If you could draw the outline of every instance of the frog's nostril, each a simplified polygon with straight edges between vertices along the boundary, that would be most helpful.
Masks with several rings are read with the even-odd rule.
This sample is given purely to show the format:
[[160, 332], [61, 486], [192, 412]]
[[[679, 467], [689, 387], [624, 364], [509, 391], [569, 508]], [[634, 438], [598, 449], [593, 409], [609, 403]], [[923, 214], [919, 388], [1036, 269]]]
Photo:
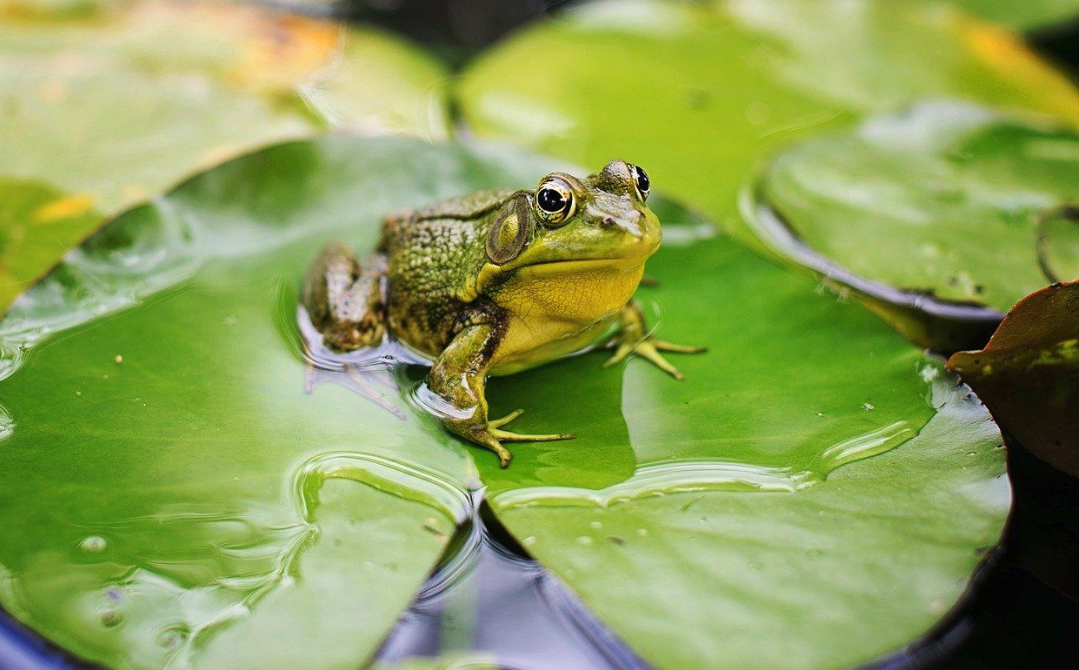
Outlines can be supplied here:
[[602, 220], [602, 224], [605, 228], [611, 226], [615, 224], [614, 218], [609, 216], [605, 216]]

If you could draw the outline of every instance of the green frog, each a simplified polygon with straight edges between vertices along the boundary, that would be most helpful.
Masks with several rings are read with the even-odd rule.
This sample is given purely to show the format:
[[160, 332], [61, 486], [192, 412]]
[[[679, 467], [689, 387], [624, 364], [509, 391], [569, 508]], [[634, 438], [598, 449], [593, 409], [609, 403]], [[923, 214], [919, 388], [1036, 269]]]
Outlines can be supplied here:
[[674, 344], [653, 337], [633, 296], [642, 278], [645, 262], [661, 244], [661, 224], [647, 204], [651, 184], [647, 173], [637, 165], [615, 160], [584, 180], [559, 171], [543, 177], [536, 190], [486, 191], [430, 205], [384, 221], [378, 251], [362, 264], [348, 247], [335, 242], [327, 246], [313, 263], [304, 284], [302, 303], [327, 347], [340, 353], [379, 345], [389, 336], [431, 361], [425, 385], [449, 431], [496, 453], [505, 468], [512, 458], [504, 443], [572, 439], [573, 433], [530, 435], [504, 430], [523, 410], [495, 419], [489, 418], [485, 387], [488, 376], [510, 374], [602, 344], [615, 350], [604, 366], [615, 365], [631, 354], [639, 355], [680, 381], [684, 376], [662, 356], [662, 352], [699, 353], [705, 349]]

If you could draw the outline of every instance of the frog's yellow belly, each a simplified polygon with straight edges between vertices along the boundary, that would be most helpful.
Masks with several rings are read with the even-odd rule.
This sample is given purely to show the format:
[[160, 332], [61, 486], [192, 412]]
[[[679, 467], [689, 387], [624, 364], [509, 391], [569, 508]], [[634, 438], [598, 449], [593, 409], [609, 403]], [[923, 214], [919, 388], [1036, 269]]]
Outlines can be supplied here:
[[498, 347], [490, 371], [495, 375], [509, 374], [572, 354], [593, 343], [611, 331], [617, 314], [631, 300], [643, 273], [643, 264], [582, 264], [576, 267], [567, 262], [564, 268], [544, 268], [532, 273], [524, 273], [502, 287], [493, 298], [508, 314], [506, 331]]

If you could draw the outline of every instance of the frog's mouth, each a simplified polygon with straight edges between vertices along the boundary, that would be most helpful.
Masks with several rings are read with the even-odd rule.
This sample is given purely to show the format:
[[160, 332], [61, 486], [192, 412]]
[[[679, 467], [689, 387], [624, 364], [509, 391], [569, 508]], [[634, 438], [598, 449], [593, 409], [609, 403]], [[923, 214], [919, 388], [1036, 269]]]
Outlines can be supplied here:
[[525, 265], [515, 271], [520, 275], [527, 276], [584, 273], [603, 270], [626, 271], [641, 268], [648, 256], [642, 255], [634, 257], [615, 257], [605, 258], [553, 260]]

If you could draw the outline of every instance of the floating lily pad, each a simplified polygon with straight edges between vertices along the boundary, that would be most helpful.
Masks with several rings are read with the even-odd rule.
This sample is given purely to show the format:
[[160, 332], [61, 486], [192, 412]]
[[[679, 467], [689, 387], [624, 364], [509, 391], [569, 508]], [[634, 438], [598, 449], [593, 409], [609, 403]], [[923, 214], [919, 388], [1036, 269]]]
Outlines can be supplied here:
[[859, 308], [815, 292], [812, 280], [789, 274], [717, 234], [712, 224], [657, 196], [653, 201], [666, 226], [664, 246], [647, 270], [660, 284], [638, 292], [663, 338], [710, 346], [710, 353], [677, 360], [689, 379], [681, 384], [636, 359], [612, 371], [596, 352], [490, 382], [493, 411], [524, 407], [520, 430], [576, 430], [577, 440], [542, 445], [517, 444], [512, 467], [501, 471], [493, 454], [461, 443], [408, 401], [422, 369], [389, 367], [394, 350], [320, 362], [321, 372], [308, 375], [296, 313], [297, 283], [320, 244], [333, 237], [370, 249], [384, 213], [484, 187], [528, 186], [560, 164], [503, 150], [435, 147], [407, 140], [338, 139], [284, 145], [228, 163], [113, 221], [20, 299], [1, 325], [0, 401], [7, 417], [0, 447], [2, 605], [33, 628], [78, 655], [115, 667], [279, 668], [330, 668], [368, 657], [445, 547], [454, 522], [469, 511], [463, 488], [486, 484], [493, 508], [520, 541], [577, 592], [623, 639], [659, 669], [709, 664], [742, 668], [785, 653], [777, 667], [835, 668], [892, 651], [924, 634], [953, 605], [1003, 526], [1009, 499], [998, 433], [976, 401], [942, 396], [936, 386], [955, 386], [937, 364]]
[[[622, 406], [638, 467], [633, 478], [602, 490], [535, 485], [480, 460], [493, 511], [524, 547], [576, 591], [588, 607], [656, 669], [693, 667], [811, 669], [857, 667], [901, 650], [935, 627], [963, 594], [977, 566], [1000, 537], [1010, 500], [1000, 436], [978, 401], [932, 358], [927, 358], [862, 309], [815, 292], [812, 282], [783, 272], [724, 238], [699, 239], [699, 226], [681, 227], [672, 211], [665, 220], [666, 241], [647, 269], [661, 284], [638, 294], [663, 308], [657, 327], [662, 337], [711, 347], [707, 355], [677, 359], [687, 379], [679, 385], [638, 359], [629, 361], [623, 382]], [[508, 401], [491, 386], [493, 408], [509, 409], [517, 399]], [[549, 388], [552, 380], [537, 373], [531, 389]]]
[[776, 147], [848, 122], [867, 112], [888, 110], [921, 97], [947, 95], [1029, 112], [1047, 113], [1079, 125], [1079, 94], [1071, 83], [1033, 55], [1016, 36], [947, 7], [885, 0], [724, 0], [704, 4], [655, 0], [610, 0], [577, 5], [549, 21], [524, 30], [479, 58], [465, 72], [456, 94], [465, 122], [478, 136], [504, 138], [589, 166], [619, 156], [645, 166], [666, 191], [702, 209], [725, 227], [752, 241], [738, 220], [737, 197], [760, 161]]
[[1079, 398], [1079, 282], [1051, 286], [1036, 292], [1022, 300], [1012, 309], [983, 351], [958, 352], [949, 361], [949, 366], [974, 388], [998, 421], [1028, 450], [1063, 471], [1079, 477], [1079, 416], [1075, 411]]
[[372, 248], [383, 214], [455, 194], [534, 182], [554, 163], [500, 153], [441, 148], [406, 141], [340, 140], [280, 146], [215, 169], [149, 205], [132, 210], [105, 227], [16, 303], [0, 327], [5, 354], [0, 391], [0, 521], [3, 606], [39, 632], [77, 655], [114, 668], [351, 668], [372, 653], [436, 562], [456, 524], [471, 512], [464, 487], [475, 482], [468, 450], [431, 418], [412, 409], [389, 366], [370, 359], [307, 376], [296, 315], [298, 281], [319, 246], [332, 237]]
[[966, 104], [933, 101], [903, 112], [872, 118], [853, 130], [826, 135], [783, 153], [768, 168], [759, 182], [756, 211], [748, 218], [759, 237], [777, 253], [853, 290], [871, 301], [916, 342], [949, 350], [982, 345], [1004, 313], [1023, 296], [1052, 282], [1079, 276], [1079, 226], [1061, 215], [1069, 205], [1079, 202], [1079, 134], [1057, 127], [1031, 124]]
[[[90, 209], [105, 216], [153, 195], [190, 174], [262, 145], [339, 128], [368, 133], [407, 133], [435, 139], [446, 137], [448, 127], [442, 90], [446, 75], [442, 66], [415, 47], [368, 28], [345, 29], [335, 23], [291, 16], [262, 8], [214, 4], [155, 2], [100, 8], [43, 16], [14, 7], [0, 13], [0, 178], [37, 181], [87, 202]], [[60, 253], [78, 243], [101, 218], [84, 217], [80, 226], [69, 225]], [[36, 271], [43, 271], [59, 258], [59, 252]], [[0, 298], [0, 312], [8, 303]]]

